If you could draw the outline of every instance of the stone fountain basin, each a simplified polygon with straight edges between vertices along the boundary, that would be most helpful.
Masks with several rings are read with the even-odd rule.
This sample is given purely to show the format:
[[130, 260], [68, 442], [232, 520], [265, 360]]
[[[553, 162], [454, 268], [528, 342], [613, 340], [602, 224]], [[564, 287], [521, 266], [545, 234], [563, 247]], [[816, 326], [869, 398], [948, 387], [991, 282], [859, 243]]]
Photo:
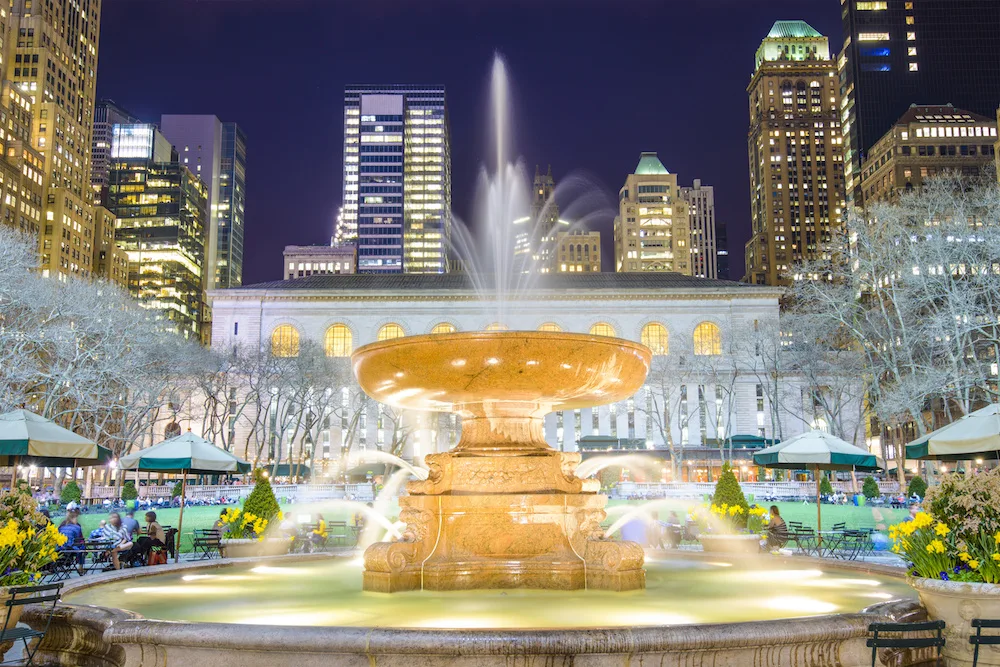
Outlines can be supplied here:
[[361, 386], [372, 398], [394, 406], [418, 410], [461, 412], [464, 405], [484, 403], [533, 403], [529, 412], [536, 417], [552, 411], [590, 407], [627, 399], [641, 387], [651, 363], [651, 351], [643, 345], [622, 339], [573, 333], [526, 331], [484, 331], [413, 336], [374, 343], [359, 348], [352, 355], [354, 372]]
[[[445, 667], [499, 667], [562, 664], [624, 667], [641, 663], [669, 667], [709, 664], [719, 667], [756, 666], [830, 667], [869, 664], [871, 652], [864, 646], [869, 622], [914, 622], [925, 618], [923, 610], [914, 600], [894, 600], [873, 605], [859, 612], [769, 621], [661, 626], [570, 629], [476, 629], [450, 630], [377, 627], [304, 627], [148, 620], [126, 610], [94, 606], [60, 605], [40, 655], [41, 664], [116, 667], [149, 666], [271, 667], [275, 665], [385, 667], [411, 667], [415, 664]], [[242, 563], [285, 564], [332, 557], [323, 554], [191, 563], [110, 573], [67, 583], [67, 593], [107, 583], [179, 571], [195, 574]], [[798, 557], [786, 560], [789, 564], [898, 578], [896, 569], [857, 563], [838, 563]], [[34, 625], [44, 624], [44, 610], [29, 607], [24, 617]], [[894, 664], [904, 667], [918, 664], [912, 656]], [[891, 656], [885, 655], [879, 664], [887, 664]]]

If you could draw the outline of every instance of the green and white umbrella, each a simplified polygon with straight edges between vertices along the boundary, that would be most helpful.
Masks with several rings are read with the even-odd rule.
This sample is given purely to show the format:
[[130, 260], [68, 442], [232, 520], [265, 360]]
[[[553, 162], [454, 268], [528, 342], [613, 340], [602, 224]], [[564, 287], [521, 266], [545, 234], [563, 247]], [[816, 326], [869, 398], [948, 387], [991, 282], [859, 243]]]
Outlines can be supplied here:
[[121, 458], [119, 464], [122, 469], [164, 473], [176, 473], [182, 475], [182, 484], [175, 561], [179, 560], [184, 503], [186, 492], [186, 480], [188, 474], [226, 474], [251, 472], [251, 464], [242, 460], [189, 431], [188, 433], [166, 440], [158, 444]]
[[753, 455], [753, 460], [756, 465], [773, 468], [814, 471], [816, 480], [817, 520], [817, 532], [821, 531], [820, 470], [847, 471], [855, 470], [864, 472], [884, 469], [885, 465], [881, 458], [826, 432], [814, 429], [762, 450]]
[[68, 467], [98, 465], [110, 461], [113, 457], [112, 452], [96, 443], [28, 410], [21, 409], [0, 414], [0, 466], [16, 466], [19, 462], [50, 467]]
[[952, 461], [979, 458], [1000, 459], [1000, 405], [992, 404], [963, 416], [949, 424], [917, 439], [906, 445], [906, 458]]

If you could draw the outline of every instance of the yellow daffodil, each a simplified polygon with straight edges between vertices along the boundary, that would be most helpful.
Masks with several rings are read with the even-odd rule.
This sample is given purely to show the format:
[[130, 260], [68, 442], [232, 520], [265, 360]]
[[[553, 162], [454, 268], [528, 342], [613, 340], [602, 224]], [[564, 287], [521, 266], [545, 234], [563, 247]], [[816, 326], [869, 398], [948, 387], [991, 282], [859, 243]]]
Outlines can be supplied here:
[[935, 533], [939, 536], [945, 536], [950, 533], [950, 529], [945, 523], [938, 522], [935, 526]]
[[968, 561], [968, 566], [972, 569], [974, 570], [979, 568], [979, 561], [974, 559], [972, 559]]
[[970, 554], [966, 552], [963, 552], [959, 554], [959, 559], [963, 562], [968, 562], [971, 558]]

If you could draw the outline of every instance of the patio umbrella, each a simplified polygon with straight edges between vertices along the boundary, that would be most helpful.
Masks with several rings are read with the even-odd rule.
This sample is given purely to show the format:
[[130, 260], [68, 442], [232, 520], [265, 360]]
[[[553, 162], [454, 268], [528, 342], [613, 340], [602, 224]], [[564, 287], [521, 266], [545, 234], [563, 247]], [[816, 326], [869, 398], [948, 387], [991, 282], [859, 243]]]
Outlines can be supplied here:
[[119, 464], [122, 469], [166, 473], [177, 473], [182, 475], [182, 483], [175, 558], [175, 562], [179, 561], [184, 504], [186, 493], [186, 478], [188, 474], [210, 474], [245, 473], [251, 470], [251, 464], [238, 458], [204, 439], [188, 431], [187, 433], [164, 441], [158, 444], [121, 458]]
[[52, 421], [26, 410], [21, 409], [0, 414], [0, 466], [16, 466], [18, 462], [28, 458], [35, 465], [51, 467], [68, 467], [97, 465], [110, 461], [113, 457], [112, 452], [88, 439], [60, 426]]
[[964, 460], [978, 457], [1000, 459], [1000, 405], [992, 404], [961, 417], [949, 424], [917, 439], [906, 445], [906, 458], [940, 460], [947, 461]]
[[814, 429], [762, 450], [753, 455], [754, 463], [765, 467], [798, 470], [813, 470], [816, 480], [817, 522], [817, 533], [821, 532], [820, 470], [847, 471], [851, 470], [868, 471], [883, 469], [885, 465], [882, 459], [831, 434]]

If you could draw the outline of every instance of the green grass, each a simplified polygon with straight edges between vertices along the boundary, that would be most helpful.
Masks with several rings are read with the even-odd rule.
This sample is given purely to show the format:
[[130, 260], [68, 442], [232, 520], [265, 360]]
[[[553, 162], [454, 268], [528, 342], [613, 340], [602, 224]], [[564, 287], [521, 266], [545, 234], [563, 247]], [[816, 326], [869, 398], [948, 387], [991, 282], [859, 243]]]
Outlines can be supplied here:
[[[872, 508], [835, 505], [822, 505], [822, 513], [824, 530], [830, 529], [834, 524], [844, 522], [849, 529], [873, 528], [879, 523], [888, 526], [908, 518], [908, 510], [877, 508], [882, 516], [881, 522], [876, 521]], [[210, 528], [224, 508], [220, 506], [205, 507], [186, 507], [184, 513], [182, 553], [191, 550], [191, 535], [194, 530]], [[353, 509], [332, 507], [329, 503], [317, 502], [308, 504], [282, 505], [282, 511], [294, 517], [300, 514], [309, 514], [311, 520], [320, 512], [327, 521], [352, 521], [354, 513]], [[791, 502], [772, 503], [777, 505], [785, 521], [797, 521], [806, 526], [816, 528], [816, 505]], [[99, 525], [99, 520], [107, 518], [107, 513], [92, 511], [79, 517], [85, 536]], [[682, 517], [690, 503], [678, 499], [675, 503], [666, 503], [658, 510], [661, 520], [666, 518], [670, 511], [677, 511]], [[163, 525], [177, 527], [178, 509], [157, 510], [158, 521]], [[610, 501], [609, 508], [642, 503], [625, 501]], [[393, 502], [389, 512], [392, 517], [398, 516], [398, 506]], [[144, 512], [140, 510], [135, 516], [142, 523]], [[622, 509], [612, 513], [611, 520], [618, 518]]]

